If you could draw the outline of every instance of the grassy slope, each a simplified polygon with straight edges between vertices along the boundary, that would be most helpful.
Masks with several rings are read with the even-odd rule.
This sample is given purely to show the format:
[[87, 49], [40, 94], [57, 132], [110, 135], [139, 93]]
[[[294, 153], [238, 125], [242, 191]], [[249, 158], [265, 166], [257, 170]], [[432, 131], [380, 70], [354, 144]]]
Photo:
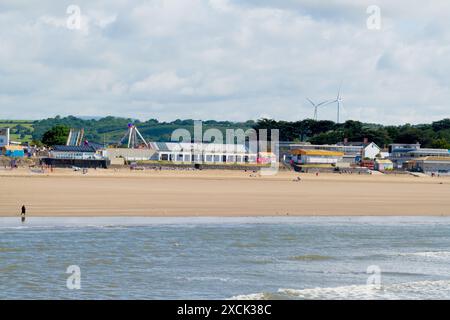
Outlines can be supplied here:
[[[15, 128], [18, 125], [28, 128], [32, 131], [34, 130], [33, 125], [33, 121], [25, 120], [0, 120], [0, 128], [3, 128], [8, 127], [11, 129]], [[31, 135], [27, 135], [22, 139], [20, 138], [18, 134], [11, 134], [9, 138], [13, 141], [22, 142], [30, 142], [32, 141], [32, 137]]]

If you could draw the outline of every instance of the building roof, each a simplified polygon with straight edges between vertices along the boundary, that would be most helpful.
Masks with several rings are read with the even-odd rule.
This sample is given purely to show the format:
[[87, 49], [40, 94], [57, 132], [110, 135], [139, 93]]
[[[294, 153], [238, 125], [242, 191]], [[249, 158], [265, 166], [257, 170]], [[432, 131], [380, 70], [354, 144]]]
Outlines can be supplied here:
[[423, 149], [419, 149], [412, 151], [408, 152], [411, 154], [420, 155], [434, 154], [443, 155], [449, 155], [450, 157], [450, 154], [447, 149], [435, 149], [425, 148]]
[[412, 146], [416, 147], [420, 147], [420, 143], [411, 143], [413, 144], [405, 143], [391, 143], [393, 144], [389, 144], [389, 146], [407, 146], [411, 147]]
[[363, 147], [369, 144], [370, 143], [360, 142], [339, 142], [338, 145], [347, 146], [358, 146]]
[[302, 155], [321, 156], [342, 156], [345, 154], [342, 152], [333, 151], [321, 150], [313, 150], [315, 149], [310, 150], [300, 149], [295, 149], [297, 150], [292, 150], [291, 153], [295, 155]]
[[68, 152], [89, 152], [94, 153], [96, 152], [96, 148], [93, 148], [95, 147], [89, 145], [73, 146], [60, 145], [56, 145], [52, 147], [53, 151]]
[[416, 160], [428, 161], [432, 161], [449, 162], [450, 164], [450, 157], [446, 157], [432, 156], [426, 156], [428, 157], [424, 157]]
[[96, 150], [104, 149], [105, 147], [104, 145], [99, 143], [93, 142], [87, 142], [87, 144], [82, 144], [85, 145], [92, 147]]
[[3, 146], [4, 149], [8, 151], [22, 151], [25, 149], [21, 146], [13, 145], [7, 145]]
[[390, 160], [386, 159], [376, 159], [375, 161], [380, 164], [392, 164], [394, 163]]
[[417, 150], [419, 149], [413, 148], [397, 148], [392, 150], [393, 154], [395, 152], [408, 152]]

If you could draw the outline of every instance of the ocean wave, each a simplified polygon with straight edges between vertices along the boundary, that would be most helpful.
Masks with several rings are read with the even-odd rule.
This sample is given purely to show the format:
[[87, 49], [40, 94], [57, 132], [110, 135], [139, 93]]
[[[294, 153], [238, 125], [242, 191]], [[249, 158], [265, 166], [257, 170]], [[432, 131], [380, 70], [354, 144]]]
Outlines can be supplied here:
[[450, 251], [426, 251], [422, 252], [406, 253], [401, 253], [400, 256], [407, 256], [422, 257], [436, 259], [449, 259], [450, 257]]
[[279, 289], [278, 293], [283, 294], [286, 299], [348, 299], [361, 299], [365, 300], [380, 299], [390, 300], [403, 299], [448, 299], [450, 292], [450, 280], [440, 280], [438, 281], [424, 281], [382, 285], [378, 287], [374, 285], [356, 285], [336, 287], [324, 288], [296, 289]]
[[313, 254], [309, 254], [307, 255], [301, 255], [293, 256], [289, 257], [290, 260], [303, 261], [317, 261], [330, 260], [334, 258], [330, 256], [318, 255]]
[[292, 300], [298, 299], [303, 300], [387, 300], [410, 299], [447, 299], [450, 295], [450, 280], [440, 280], [436, 281], [422, 281], [383, 285], [379, 286], [371, 285], [354, 285], [335, 287], [322, 287], [302, 289], [295, 289], [281, 288], [275, 293], [266, 292], [245, 294], [233, 296], [228, 300], [275, 300], [279, 299]]
[[247, 294], [237, 295], [227, 299], [228, 300], [274, 300], [278, 298], [276, 294], [265, 292], [263, 293], [259, 293]]
[[190, 277], [176, 277], [176, 279], [186, 281], [190, 281], [188, 282], [195, 281], [214, 281], [227, 282], [238, 281], [237, 279], [225, 278], [221, 277], [209, 276], [194, 276]]
[[271, 264], [277, 262], [278, 260], [274, 258], [246, 258], [241, 260], [239, 260], [243, 263], [249, 264], [262, 265]]

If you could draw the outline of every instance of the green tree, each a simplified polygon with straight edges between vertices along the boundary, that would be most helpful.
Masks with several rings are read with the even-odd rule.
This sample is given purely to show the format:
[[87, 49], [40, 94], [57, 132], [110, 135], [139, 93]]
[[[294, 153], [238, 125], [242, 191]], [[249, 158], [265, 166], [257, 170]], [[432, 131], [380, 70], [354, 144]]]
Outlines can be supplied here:
[[436, 139], [432, 141], [431, 146], [433, 148], [446, 149], [450, 149], [450, 143], [448, 143], [446, 139], [440, 138], [442, 139]]
[[43, 143], [39, 140], [32, 140], [30, 144], [31, 146], [42, 147], [43, 145]]
[[432, 123], [432, 127], [434, 131], [438, 131], [448, 129], [450, 129], [450, 118], [448, 118], [438, 121]]
[[69, 127], [62, 125], [56, 125], [49, 130], [45, 132], [42, 138], [42, 143], [48, 146], [59, 145], [64, 145], [66, 142], [68, 137], [69, 131]]

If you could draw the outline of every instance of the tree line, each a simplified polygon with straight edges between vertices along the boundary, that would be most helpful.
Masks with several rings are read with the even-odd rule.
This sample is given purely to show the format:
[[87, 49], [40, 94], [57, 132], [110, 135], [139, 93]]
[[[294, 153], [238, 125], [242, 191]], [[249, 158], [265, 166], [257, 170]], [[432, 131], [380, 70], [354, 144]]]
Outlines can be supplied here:
[[294, 122], [282, 121], [277, 121], [270, 119], [264, 119], [258, 120], [254, 127], [257, 129], [270, 129], [275, 128], [279, 129], [280, 135], [280, 140], [284, 141], [309, 142], [313, 144], [333, 144], [341, 142], [345, 139], [349, 141], [363, 141], [365, 137], [370, 141], [375, 142], [379, 147], [384, 147], [392, 143], [414, 143], [418, 142], [424, 147], [450, 149], [450, 118], [430, 123], [415, 125], [408, 124], [396, 126], [390, 125], [386, 126], [378, 124], [363, 123], [358, 121], [350, 120], [338, 124], [332, 121], [326, 120], [317, 121], [309, 119]]
[[[213, 120], [203, 121], [203, 129], [215, 128], [225, 132], [226, 129], [268, 129], [279, 129], [280, 141], [309, 142], [315, 144], [332, 144], [340, 142], [346, 138], [350, 141], [362, 141], [366, 138], [383, 148], [391, 143], [421, 143], [422, 147], [439, 148], [445, 148], [450, 149], [450, 117], [430, 124], [421, 124], [415, 125], [407, 124], [395, 126], [366, 123], [350, 120], [340, 124], [327, 120], [318, 120], [307, 119], [292, 122], [269, 119], [251, 120], [244, 122], [218, 121]], [[184, 120], [177, 120], [170, 122], [161, 122], [155, 119], [144, 121], [129, 118], [107, 117], [100, 119], [85, 120], [73, 116], [63, 117], [58, 117], [34, 121], [32, 135], [34, 140], [48, 145], [65, 143], [69, 128], [85, 128], [85, 138], [90, 141], [112, 143], [118, 142], [126, 132], [128, 123], [136, 125], [144, 137], [150, 141], [170, 141], [171, 134], [175, 129], [184, 128], [192, 133], [194, 120], [190, 119]]]

